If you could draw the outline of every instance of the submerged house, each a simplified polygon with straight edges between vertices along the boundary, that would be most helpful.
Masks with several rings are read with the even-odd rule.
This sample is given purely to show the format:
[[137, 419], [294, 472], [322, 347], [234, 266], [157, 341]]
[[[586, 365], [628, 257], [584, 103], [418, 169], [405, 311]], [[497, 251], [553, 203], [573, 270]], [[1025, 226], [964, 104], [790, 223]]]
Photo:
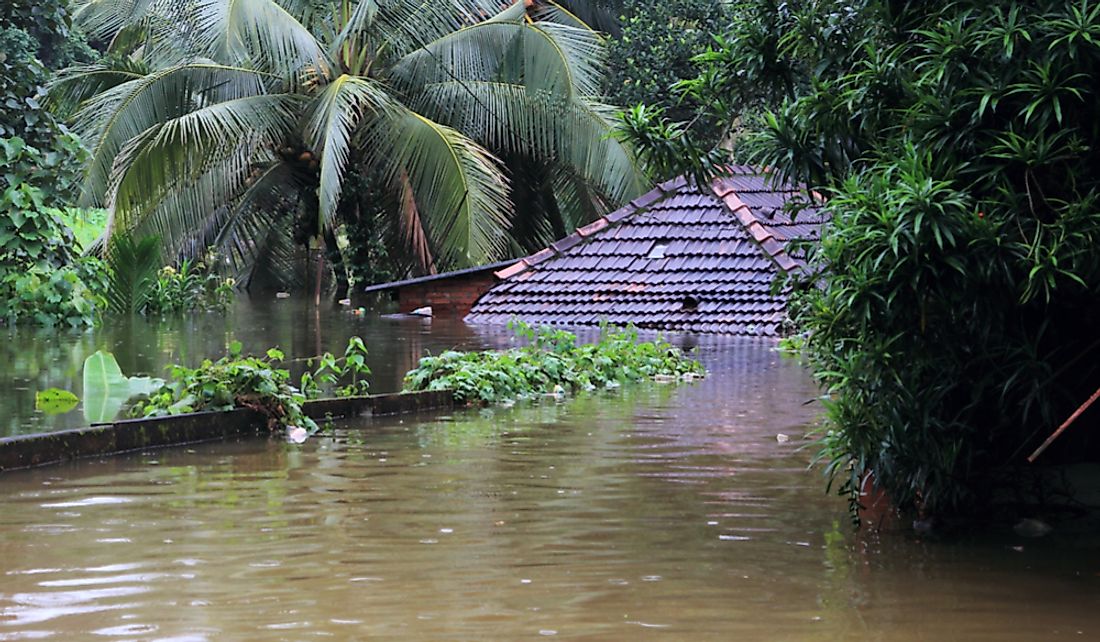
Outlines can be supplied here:
[[[773, 287], [779, 273], [798, 269], [802, 263], [788, 250], [791, 239], [816, 239], [822, 220], [820, 212], [795, 185], [775, 185], [765, 176], [746, 167], [735, 167], [731, 174], [702, 189], [682, 178], [671, 181], [544, 249], [496, 273], [501, 280], [476, 301], [466, 319], [469, 323], [505, 323], [514, 317], [535, 324], [592, 325], [604, 321], [655, 329], [758, 336], [779, 336], [786, 317], [788, 293]], [[803, 204], [793, 219], [787, 206], [795, 199]]]
[[470, 324], [503, 324], [515, 318], [537, 325], [585, 326], [605, 322], [649, 329], [757, 336], [780, 336], [787, 316], [788, 289], [775, 287], [778, 276], [803, 266], [790, 241], [817, 238], [823, 219], [820, 210], [798, 186], [775, 184], [770, 177], [746, 167], [733, 167], [731, 173], [702, 188], [682, 178], [673, 180], [526, 258], [472, 274], [468, 271], [371, 287], [395, 294], [404, 309], [437, 301], [453, 301], [457, 304], [436, 312], [461, 316]]

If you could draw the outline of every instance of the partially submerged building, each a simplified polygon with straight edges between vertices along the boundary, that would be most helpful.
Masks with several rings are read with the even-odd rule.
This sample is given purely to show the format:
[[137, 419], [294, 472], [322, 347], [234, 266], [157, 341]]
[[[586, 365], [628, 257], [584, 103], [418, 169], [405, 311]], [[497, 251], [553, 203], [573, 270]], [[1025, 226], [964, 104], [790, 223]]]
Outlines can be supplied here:
[[470, 271], [373, 287], [397, 293], [403, 308], [432, 304], [429, 299], [463, 302], [447, 310], [458, 315], [471, 303], [466, 321], [472, 324], [503, 324], [515, 318], [536, 325], [585, 326], [605, 322], [648, 329], [757, 336], [780, 336], [787, 318], [788, 287], [775, 285], [781, 274], [802, 268], [802, 261], [790, 242], [800, 239], [816, 240], [823, 220], [817, 204], [796, 186], [776, 183], [769, 176], [745, 167], [732, 167], [732, 173], [702, 188], [682, 178], [673, 180], [534, 254], [491, 271], [476, 272], [480, 296], [472, 296]]
[[[731, 174], [702, 189], [681, 178], [671, 181], [546, 248], [496, 273], [501, 280], [476, 301], [466, 318], [469, 323], [504, 323], [514, 317], [535, 324], [593, 325], [604, 321], [655, 329], [745, 335], [779, 335], [786, 318], [788, 291], [775, 288], [776, 276], [800, 267], [800, 260], [789, 251], [792, 239], [816, 239], [822, 220], [819, 211], [796, 186], [771, 184], [767, 176], [738, 166]], [[792, 219], [792, 200], [803, 204]]]

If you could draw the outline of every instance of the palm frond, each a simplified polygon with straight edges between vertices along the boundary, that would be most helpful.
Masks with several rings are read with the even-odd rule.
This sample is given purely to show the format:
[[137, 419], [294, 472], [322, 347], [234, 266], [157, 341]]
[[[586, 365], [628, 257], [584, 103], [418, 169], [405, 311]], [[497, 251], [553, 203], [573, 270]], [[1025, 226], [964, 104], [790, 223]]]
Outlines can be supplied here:
[[499, 9], [499, 3], [492, 0], [451, 0], [447, 2], [424, 2], [420, 0], [361, 0], [356, 5], [340, 32], [331, 39], [329, 53], [334, 59], [339, 49], [352, 42], [369, 43], [377, 53], [382, 53], [391, 58], [398, 58], [462, 27], [478, 22]]
[[194, 22], [199, 45], [204, 55], [227, 64], [242, 64], [250, 61], [259, 68], [286, 78], [293, 77], [305, 68], [311, 68], [320, 75], [327, 75], [330, 65], [324, 48], [298, 19], [274, 0], [192, 0], [189, 5]]
[[[256, 146], [273, 146], [283, 139], [292, 127], [297, 117], [298, 97], [287, 95], [251, 96], [217, 103], [154, 126], [129, 143], [116, 160], [108, 204], [114, 216], [113, 224], [125, 229], [137, 228], [143, 221], [134, 219], [134, 213], [144, 211], [163, 199], [167, 186], [178, 180], [196, 177], [209, 171], [207, 159], [218, 156], [223, 148], [240, 146], [244, 141]], [[228, 164], [223, 184], [211, 188], [222, 200], [231, 198], [249, 159], [231, 156], [233, 162]], [[165, 237], [171, 247], [176, 240], [176, 234], [168, 232]], [[186, 217], [187, 212], [178, 212], [174, 218]]]
[[555, 160], [564, 164], [605, 193], [611, 201], [623, 202], [641, 193], [647, 185], [644, 173], [632, 153], [623, 143], [612, 136], [613, 109], [584, 99], [556, 100], [546, 95], [533, 96], [520, 86], [497, 82], [464, 82], [448, 81], [425, 86], [414, 98], [412, 106], [425, 115], [463, 131], [487, 147]]
[[271, 285], [293, 289], [301, 286], [300, 255], [292, 239], [293, 221], [302, 192], [306, 187], [299, 173], [288, 163], [273, 164], [258, 176], [254, 176], [244, 193], [232, 206], [221, 210], [212, 218], [204, 236], [205, 247], [214, 247], [225, 259], [229, 269], [239, 281], [247, 286], [257, 274], [263, 274]]
[[138, 61], [123, 57], [110, 57], [94, 64], [71, 67], [60, 72], [50, 84], [48, 88], [51, 105], [63, 111], [74, 109], [87, 100], [121, 84], [132, 81], [139, 80], [151, 71], [146, 65]]
[[540, 7], [536, 13], [536, 19], [558, 21], [577, 26], [583, 25], [613, 36], [618, 36], [621, 31], [620, 18], [623, 8], [623, 0], [544, 0], [545, 4]]
[[506, 181], [496, 159], [486, 150], [459, 132], [396, 104], [367, 127], [363, 137], [369, 152], [368, 163], [385, 169], [391, 184], [401, 171], [407, 174], [423, 222], [433, 243], [439, 250], [439, 260], [454, 267], [471, 266], [499, 258], [506, 244], [505, 232], [511, 209]]
[[371, 79], [346, 75], [342, 75], [326, 87], [323, 93], [314, 101], [308, 114], [303, 137], [305, 142], [320, 158], [320, 183], [318, 189], [320, 214], [324, 227], [332, 227], [334, 223], [353, 135], [365, 113], [380, 111], [392, 100], [384, 88]]
[[139, 240], [128, 234], [121, 234], [112, 238], [107, 253], [107, 271], [108, 287], [106, 293], [109, 308], [112, 312], [124, 314], [137, 314], [143, 310], [151, 297], [157, 273], [162, 264], [160, 251], [159, 240], [152, 236], [144, 237]]
[[405, 91], [412, 91], [421, 86], [451, 81], [502, 81], [524, 86], [531, 93], [548, 93], [561, 99], [576, 96], [593, 96], [599, 93], [605, 66], [605, 51], [599, 35], [588, 29], [546, 22], [532, 23], [521, 17], [514, 19], [492, 19], [464, 28], [435, 40], [395, 61], [390, 70], [390, 78]]
[[156, 5], [163, 4], [164, 0], [72, 0], [73, 21], [80, 26], [87, 35], [98, 40], [109, 40], [126, 27], [142, 21]]
[[410, 180], [406, 173], [401, 172], [398, 177], [400, 192], [400, 222], [405, 241], [425, 273], [434, 274], [438, 272], [428, 236], [417, 204]]
[[160, 70], [141, 78], [123, 82], [86, 101], [74, 117], [74, 129], [91, 151], [83, 182], [82, 200], [85, 205], [101, 206], [105, 204], [114, 159], [125, 145], [154, 126], [193, 111], [204, 103], [237, 99], [262, 93], [264, 76], [252, 70], [209, 63], [192, 63]]

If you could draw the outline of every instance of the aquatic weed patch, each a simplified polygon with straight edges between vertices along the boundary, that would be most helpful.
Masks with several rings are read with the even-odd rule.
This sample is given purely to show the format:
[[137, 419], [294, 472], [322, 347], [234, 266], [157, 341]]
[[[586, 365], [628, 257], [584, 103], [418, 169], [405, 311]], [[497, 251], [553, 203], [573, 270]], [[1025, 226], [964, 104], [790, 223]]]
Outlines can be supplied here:
[[406, 374], [404, 385], [406, 391], [453, 390], [457, 402], [487, 404], [522, 398], [611, 387], [647, 379], [677, 380], [705, 376], [705, 371], [701, 364], [664, 340], [639, 341], [635, 328], [617, 329], [604, 326], [596, 343], [578, 344], [576, 335], [566, 331], [544, 327], [536, 330], [525, 324], [513, 323], [511, 327], [527, 345], [500, 351], [448, 352], [422, 358], [417, 368]]
[[265, 416], [269, 429], [298, 427], [313, 432], [319, 427], [302, 410], [303, 402], [330, 394], [341, 397], [363, 395], [368, 392], [370, 370], [365, 361], [367, 349], [360, 337], [351, 337], [343, 356], [337, 357], [329, 352], [308, 361], [308, 369], [301, 375], [298, 386], [293, 385], [290, 370], [281, 366], [286, 358], [282, 351], [272, 348], [261, 356], [242, 355], [240, 341], [231, 343], [228, 355], [215, 361], [205, 360], [195, 369], [177, 365], [170, 366], [168, 380], [148, 397], [135, 402], [131, 409], [133, 416], [155, 417], [201, 411], [219, 411], [249, 407]]

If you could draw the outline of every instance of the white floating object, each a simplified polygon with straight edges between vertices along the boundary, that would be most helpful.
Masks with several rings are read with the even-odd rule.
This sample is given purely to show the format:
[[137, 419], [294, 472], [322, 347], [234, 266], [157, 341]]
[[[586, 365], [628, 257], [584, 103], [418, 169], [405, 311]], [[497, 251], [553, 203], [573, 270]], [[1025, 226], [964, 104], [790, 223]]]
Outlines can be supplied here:
[[339, 300], [338, 303], [343, 306], [350, 306], [351, 304], [351, 299], [349, 298], [346, 298]]
[[673, 375], [663, 374], [658, 374], [653, 376], [654, 382], [661, 383], [671, 383], [677, 381], [679, 378]]
[[776, 439], [778, 443], [787, 443], [791, 438], [787, 435], [782, 433], [776, 434]]
[[287, 439], [293, 443], [298, 444], [304, 443], [307, 440], [309, 435], [307, 430], [305, 428], [294, 426], [288, 426], [287, 431]]
[[430, 306], [424, 306], [413, 310], [410, 314], [414, 316], [430, 317], [433, 316], [432, 307]]
[[1053, 529], [1050, 525], [1040, 520], [1027, 518], [1020, 520], [1013, 528], [1014, 532], [1021, 537], [1035, 538], [1042, 537], [1050, 533]]
[[290, 293], [286, 292], [277, 292], [275, 296], [276, 296], [277, 299], [285, 299], [290, 297]]

